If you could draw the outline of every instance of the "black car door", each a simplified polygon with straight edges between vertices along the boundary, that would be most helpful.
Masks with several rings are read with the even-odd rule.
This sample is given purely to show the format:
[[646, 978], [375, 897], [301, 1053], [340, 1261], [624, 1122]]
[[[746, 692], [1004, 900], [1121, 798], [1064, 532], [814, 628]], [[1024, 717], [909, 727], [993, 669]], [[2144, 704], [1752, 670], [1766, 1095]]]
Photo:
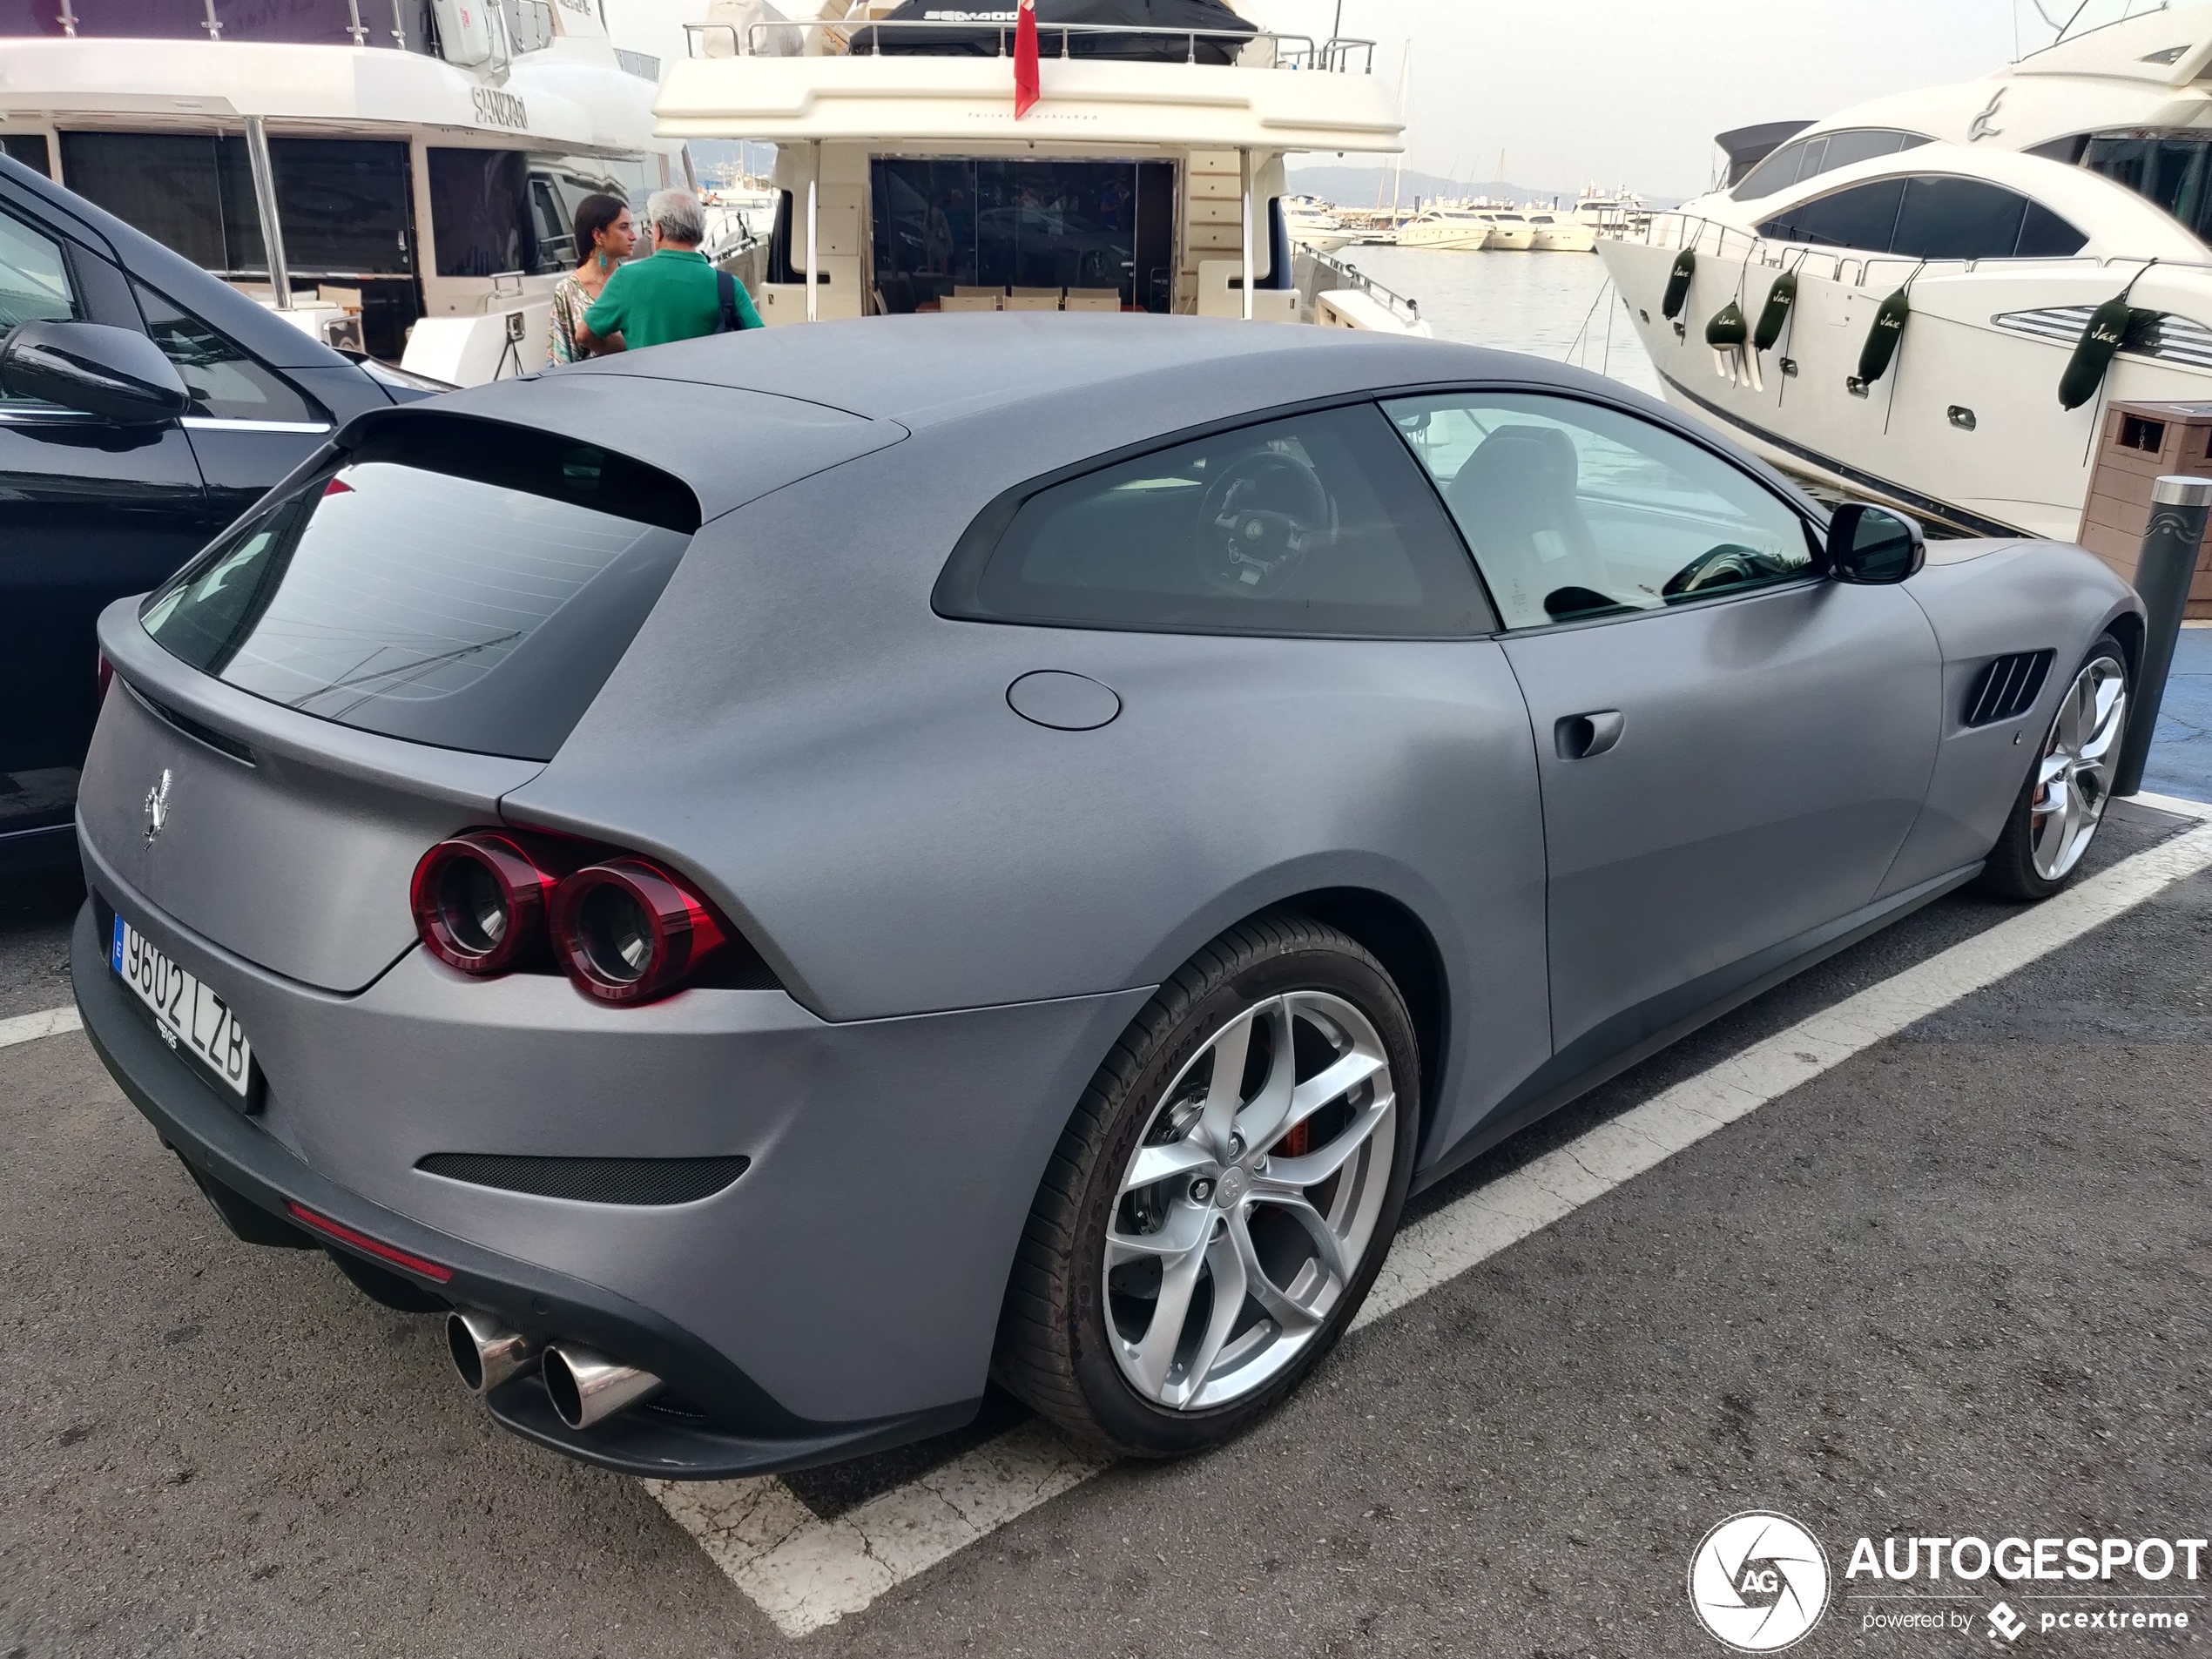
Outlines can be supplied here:
[[[0, 391], [0, 865], [35, 860], [50, 847], [65, 854], [78, 777], [98, 709], [94, 620], [112, 598], [152, 587], [208, 539], [222, 515], [208, 497], [190, 442], [179, 423], [132, 427]], [[137, 313], [122, 273], [85, 243], [0, 204], [0, 340], [25, 320], [76, 319], [138, 328]]]

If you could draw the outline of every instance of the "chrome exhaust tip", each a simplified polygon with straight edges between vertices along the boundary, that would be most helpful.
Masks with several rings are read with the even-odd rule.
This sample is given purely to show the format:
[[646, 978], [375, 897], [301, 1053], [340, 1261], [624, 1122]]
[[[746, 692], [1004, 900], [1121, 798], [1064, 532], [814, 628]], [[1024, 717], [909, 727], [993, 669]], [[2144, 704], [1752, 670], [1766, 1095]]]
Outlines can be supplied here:
[[448, 1314], [446, 1327], [449, 1354], [463, 1384], [475, 1394], [486, 1394], [538, 1363], [540, 1346], [521, 1333], [506, 1327], [492, 1315], [482, 1312], [457, 1310]]
[[662, 1379], [647, 1372], [617, 1363], [590, 1350], [570, 1344], [556, 1344], [545, 1351], [543, 1379], [556, 1416], [570, 1429], [580, 1430], [599, 1423], [659, 1392], [664, 1386]]

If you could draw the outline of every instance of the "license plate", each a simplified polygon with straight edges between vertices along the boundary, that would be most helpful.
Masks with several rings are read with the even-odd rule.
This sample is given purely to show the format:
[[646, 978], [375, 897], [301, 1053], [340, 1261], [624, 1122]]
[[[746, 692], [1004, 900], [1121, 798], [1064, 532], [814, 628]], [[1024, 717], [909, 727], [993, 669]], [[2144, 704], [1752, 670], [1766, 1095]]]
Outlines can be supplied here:
[[235, 1015], [220, 996], [152, 945], [118, 914], [115, 919], [111, 953], [111, 966], [155, 1015], [157, 1031], [170, 1048], [187, 1052], [243, 1100], [248, 1094], [252, 1073], [252, 1049]]

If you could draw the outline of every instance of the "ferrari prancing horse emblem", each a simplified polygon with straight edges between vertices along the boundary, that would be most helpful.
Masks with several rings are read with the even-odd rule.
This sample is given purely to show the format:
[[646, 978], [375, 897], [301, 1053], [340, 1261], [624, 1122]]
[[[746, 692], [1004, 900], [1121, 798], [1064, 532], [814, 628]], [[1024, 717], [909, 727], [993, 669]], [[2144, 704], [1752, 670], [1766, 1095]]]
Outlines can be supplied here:
[[145, 821], [145, 842], [151, 845], [166, 825], [169, 814], [169, 795], [172, 777], [171, 771], [165, 767], [158, 782], [147, 792], [144, 805]]

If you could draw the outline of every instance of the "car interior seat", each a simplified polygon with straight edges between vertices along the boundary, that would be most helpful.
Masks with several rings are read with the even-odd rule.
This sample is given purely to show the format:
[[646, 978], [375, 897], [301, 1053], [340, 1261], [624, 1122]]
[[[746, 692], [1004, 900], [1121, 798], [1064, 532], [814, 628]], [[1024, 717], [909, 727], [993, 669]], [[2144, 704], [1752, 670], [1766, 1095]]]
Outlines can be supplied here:
[[1593, 533], [1579, 505], [1579, 458], [1568, 433], [1554, 426], [1512, 425], [1494, 428], [1474, 449], [1443, 492], [1463, 531], [1474, 545], [1511, 627], [1540, 624], [1552, 618], [1544, 600], [1564, 589], [1595, 590], [1601, 596], [1611, 587]]

